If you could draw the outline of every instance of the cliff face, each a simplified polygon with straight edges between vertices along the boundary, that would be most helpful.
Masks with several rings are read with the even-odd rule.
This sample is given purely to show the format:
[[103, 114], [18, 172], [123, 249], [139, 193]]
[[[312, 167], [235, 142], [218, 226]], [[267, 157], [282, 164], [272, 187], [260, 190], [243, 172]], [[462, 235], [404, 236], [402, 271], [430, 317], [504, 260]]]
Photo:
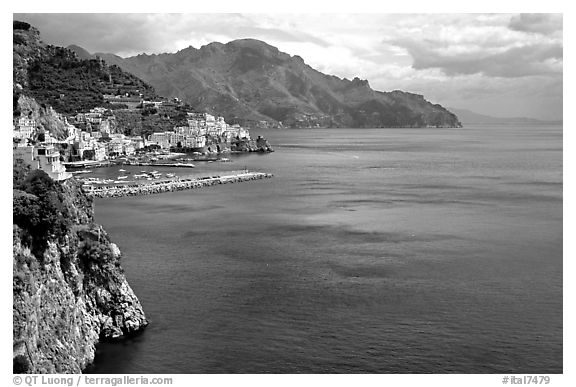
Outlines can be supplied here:
[[[29, 177], [35, 172], [14, 174], [20, 182], [16, 182], [14, 193], [13, 262], [13, 350], [14, 372], [37, 373], [79, 373], [94, 360], [95, 346], [99, 340], [117, 339], [136, 333], [148, 324], [141, 305], [128, 283], [120, 265], [120, 251], [102, 228], [93, 222], [92, 204], [82, 191], [79, 183], [72, 179], [49, 189], [38, 188], [42, 179]], [[53, 205], [64, 218], [61, 224], [48, 216], [57, 216], [43, 208]], [[50, 228], [45, 239], [40, 236], [44, 218], [48, 218]], [[27, 211], [36, 213], [36, 218], [30, 216]], [[36, 210], [35, 204], [41, 205], [41, 210]]]
[[50, 106], [41, 106], [35, 99], [20, 93], [16, 102], [16, 110], [20, 114], [14, 117], [14, 121], [16, 121], [21, 117], [32, 119], [36, 120], [37, 126], [41, 127], [44, 131], [48, 131], [53, 136], [59, 139], [65, 139], [67, 135], [68, 130], [65, 124], [61, 119], [58, 113]]
[[456, 116], [441, 106], [432, 104], [420, 95], [398, 91], [382, 92], [372, 89], [367, 81], [356, 78], [349, 80], [322, 73], [310, 67], [298, 56], [291, 56], [264, 42], [252, 39], [240, 39], [225, 44], [211, 43], [198, 49], [190, 47], [173, 54], [148, 55], [144, 54], [128, 58], [107, 54], [97, 55], [150, 83], [161, 95], [180, 98], [189, 103], [197, 110], [204, 110], [224, 116], [227, 122], [240, 123], [250, 126], [264, 120], [272, 126], [297, 127], [410, 127], [441, 126], [456, 127], [460, 125]]
[[[62, 184], [55, 182], [42, 170], [30, 171], [25, 165], [15, 162], [13, 172], [13, 348], [14, 373], [79, 373], [94, 360], [95, 346], [99, 340], [117, 339], [136, 333], [148, 324], [141, 305], [127, 282], [120, 264], [121, 252], [100, 226], [94, 223], [92, 203], [76, 180], [71, 179]], [[109, 68], [99, 61], [81, 61], [69, 50], [44, 45], [40, 40], [38, 31], [26, 23], [14, 21], [13, 77], [14, 120], [23, 117], [34, 119], [40, 127], [57, 137], [64, 138], [68, 129], [51, 105], [62, 108], [60, 112], [95, 106], [100, 103], [103, 93], [113, 86], [119, 90], [145, 90], [149, 86], [116, 68]]]

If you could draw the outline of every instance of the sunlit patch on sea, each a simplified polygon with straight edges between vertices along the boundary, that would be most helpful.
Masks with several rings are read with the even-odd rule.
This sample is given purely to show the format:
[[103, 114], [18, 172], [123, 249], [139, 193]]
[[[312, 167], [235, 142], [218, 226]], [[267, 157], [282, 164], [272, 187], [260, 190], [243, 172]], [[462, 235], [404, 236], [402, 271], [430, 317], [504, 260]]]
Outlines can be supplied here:
[[[272, 179], [150, 196], [96, 200], [96, 220], [103, 224], [123, 252], [122, 265], [151, 322], [143, 334], [121, 344], [102, 344], [91, 372], [110, 373], [295, 373], [355, 372], [372, 373], [562, 373], [562, 126], [509, 126], [454, 129], [413, 129], [253, 131], [266, 137], [276, 149], [275, 154], [236, 156], [228, 168], [259, 169], [275, 174]], [[225, 168], [215, 163], [197, 168]]]

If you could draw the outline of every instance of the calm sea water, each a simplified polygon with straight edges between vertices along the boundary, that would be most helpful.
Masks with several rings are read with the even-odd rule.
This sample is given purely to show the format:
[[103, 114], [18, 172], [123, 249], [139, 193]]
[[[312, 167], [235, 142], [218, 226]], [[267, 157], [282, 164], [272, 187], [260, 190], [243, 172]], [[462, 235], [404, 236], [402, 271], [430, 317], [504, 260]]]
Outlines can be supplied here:
[[[143, 334], [119, 344], [101, 344], [92, 372], [115, 373], [562, 373], [562, 126], [525, 126], [472, 126], [462, 129], [412, 129], [259, 131], [277, 148], [274, 154], [237, 156], [230, 165], [202, 164], [198, 170], [247, 167], [274, 173], [273, 179], [150, 196], [96, 200], [96, 220], [103, 224], [123, 252], [123, 267], [151, 322]], [[97, 172], [114, 176], [116, 169]]]

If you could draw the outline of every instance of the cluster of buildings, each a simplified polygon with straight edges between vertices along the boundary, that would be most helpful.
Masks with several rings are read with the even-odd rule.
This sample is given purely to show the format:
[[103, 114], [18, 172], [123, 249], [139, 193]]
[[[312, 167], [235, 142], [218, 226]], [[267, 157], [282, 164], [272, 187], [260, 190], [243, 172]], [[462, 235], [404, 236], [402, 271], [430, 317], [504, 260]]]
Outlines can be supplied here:
[[146, 145], [145, 140], [137, 136], [126, 136], [120, 133], [92, 132], [80, 131], [72, 142], [72, 151], [69, 158], [72, 160], [87, 160], [102, 161], [123, 155], [135, 155], [138, 149], [143, 149]]
[[[13, 126], [13, 159], [28, 165], [32, 169], [42, 169], [55, 180], [62, 181], [72, 176], [61, 163], [68, 161], [79, 161], [84, 160], [105, 161], [120, 155], [132, 155], [145, 146], [145, 140], [140, 137], [129, 137], [119, 133], [112, 133], [114, 117], [109, 110], [102, 108], [95, 108], [86, 113], [81, 113], [69, 118], [77, 125], [69, 124], [68, 118], [57, 114], [55, 118], [64, 124], [66, 132], [66, 138], [62, 140], [53, 137], [49, 131], [43, 129], [39, 122], [30, 117], [21, 117]], [[82, 126], [84, 130], [80, 129], [75, 125]]]
[[249, 131], [237, 125], [228, 125], [223, 118], [206, 113], [187, 113], [187, 126], [176, 126], [173, 131], [152, 133], [147, 140], [138, 136], [126, 136], [116, 130], [117, 126], [113, 112], [107, 109], [98, 107], [87, 112], [68, 117], [56, 116], [66, 126], [65, 140], [57, 140], [34, 119], [30, 117], [21, 117], [13, 126], [13, 157], [35, 169], [42, 169], [56, 180], [65, 180], [71, 176], [61, 162], [85, 161], [83, 160], [104, 161], [120, 156], [134, 156], [139, 150], [151, 145], [156, 145], [163, 149], [179, 149], [204, 153], [226, 151], [251, 142]]
[[197, 113], [187, 112], [187, 126], [176, 126], [173, 131], [159, 132], [153, 133], [149, 138], [150, 143], [158, 145], [163, 149], [180, 148], [188, 150], [201, 152], [205, 149], [210, 148], [211, 144], [220, 151], [220, 144], [232, 144], [235, 140], [250, 141], [250, 132], [238, 125], [230, 125], [226, 123], [223, 117], [216, 117], [207, 113]]
[[[72, 176], [61, 163], [61, 155], [57, 145], [62, 142], [51, 136], [49, 131], [38, 131], [39, 125], [35, 119], [27, 117], [21, 117], [13, 129], [13, 158], [15, 162], [17, 161], [29, 166], [33, 170], [38, 169], [42, 169], [53, 179], [59, 181], [64, 180]], [[68, 136], [67, 140], [73, 137], [73, 126], [69, 124], [65, 118], [62, 119], [68, 131]]]
[[74, 117], [76, 126], [84, 129], [76, 129], [72, 144], [73, 152], [69, 155], [71, 160], [87, 160], [102, 161], [122, 155], [134, 155], [138, 149], [143, 149], [146, 145], [145, 140], [138, 136], [126, 136], [116, 131], [116, 119], [112, 112], [108, 109], [100, 107], [96, 107], [85, 113], [79, 113]]

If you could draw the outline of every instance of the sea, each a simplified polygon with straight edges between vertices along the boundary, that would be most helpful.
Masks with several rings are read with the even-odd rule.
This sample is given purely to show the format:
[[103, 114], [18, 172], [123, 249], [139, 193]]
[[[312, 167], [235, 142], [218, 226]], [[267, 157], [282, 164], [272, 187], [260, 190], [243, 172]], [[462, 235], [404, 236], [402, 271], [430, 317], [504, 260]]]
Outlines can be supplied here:
[[[148, 196], [95, 199], [95, 220], [103, 225], [123, 253], [121, 264], [151, 323], [141, 334], [118, 343], [100, 343], [91, 373], [481, 373], [547, 374], [563, 372], [563, 140], [562, 125], [468, 125], [463, 128], [251, 130], [252, 136], [264, 135], [275, 149], [275, 153], [231, 155], [231, 163], [198, 163], [194, 173], [246, 169], [271, 172], [274, 178]], [[119, 166], [94, 171], [101, 177], [117, 176]], [[124, 167], [137, 174], [142, 167]]]

